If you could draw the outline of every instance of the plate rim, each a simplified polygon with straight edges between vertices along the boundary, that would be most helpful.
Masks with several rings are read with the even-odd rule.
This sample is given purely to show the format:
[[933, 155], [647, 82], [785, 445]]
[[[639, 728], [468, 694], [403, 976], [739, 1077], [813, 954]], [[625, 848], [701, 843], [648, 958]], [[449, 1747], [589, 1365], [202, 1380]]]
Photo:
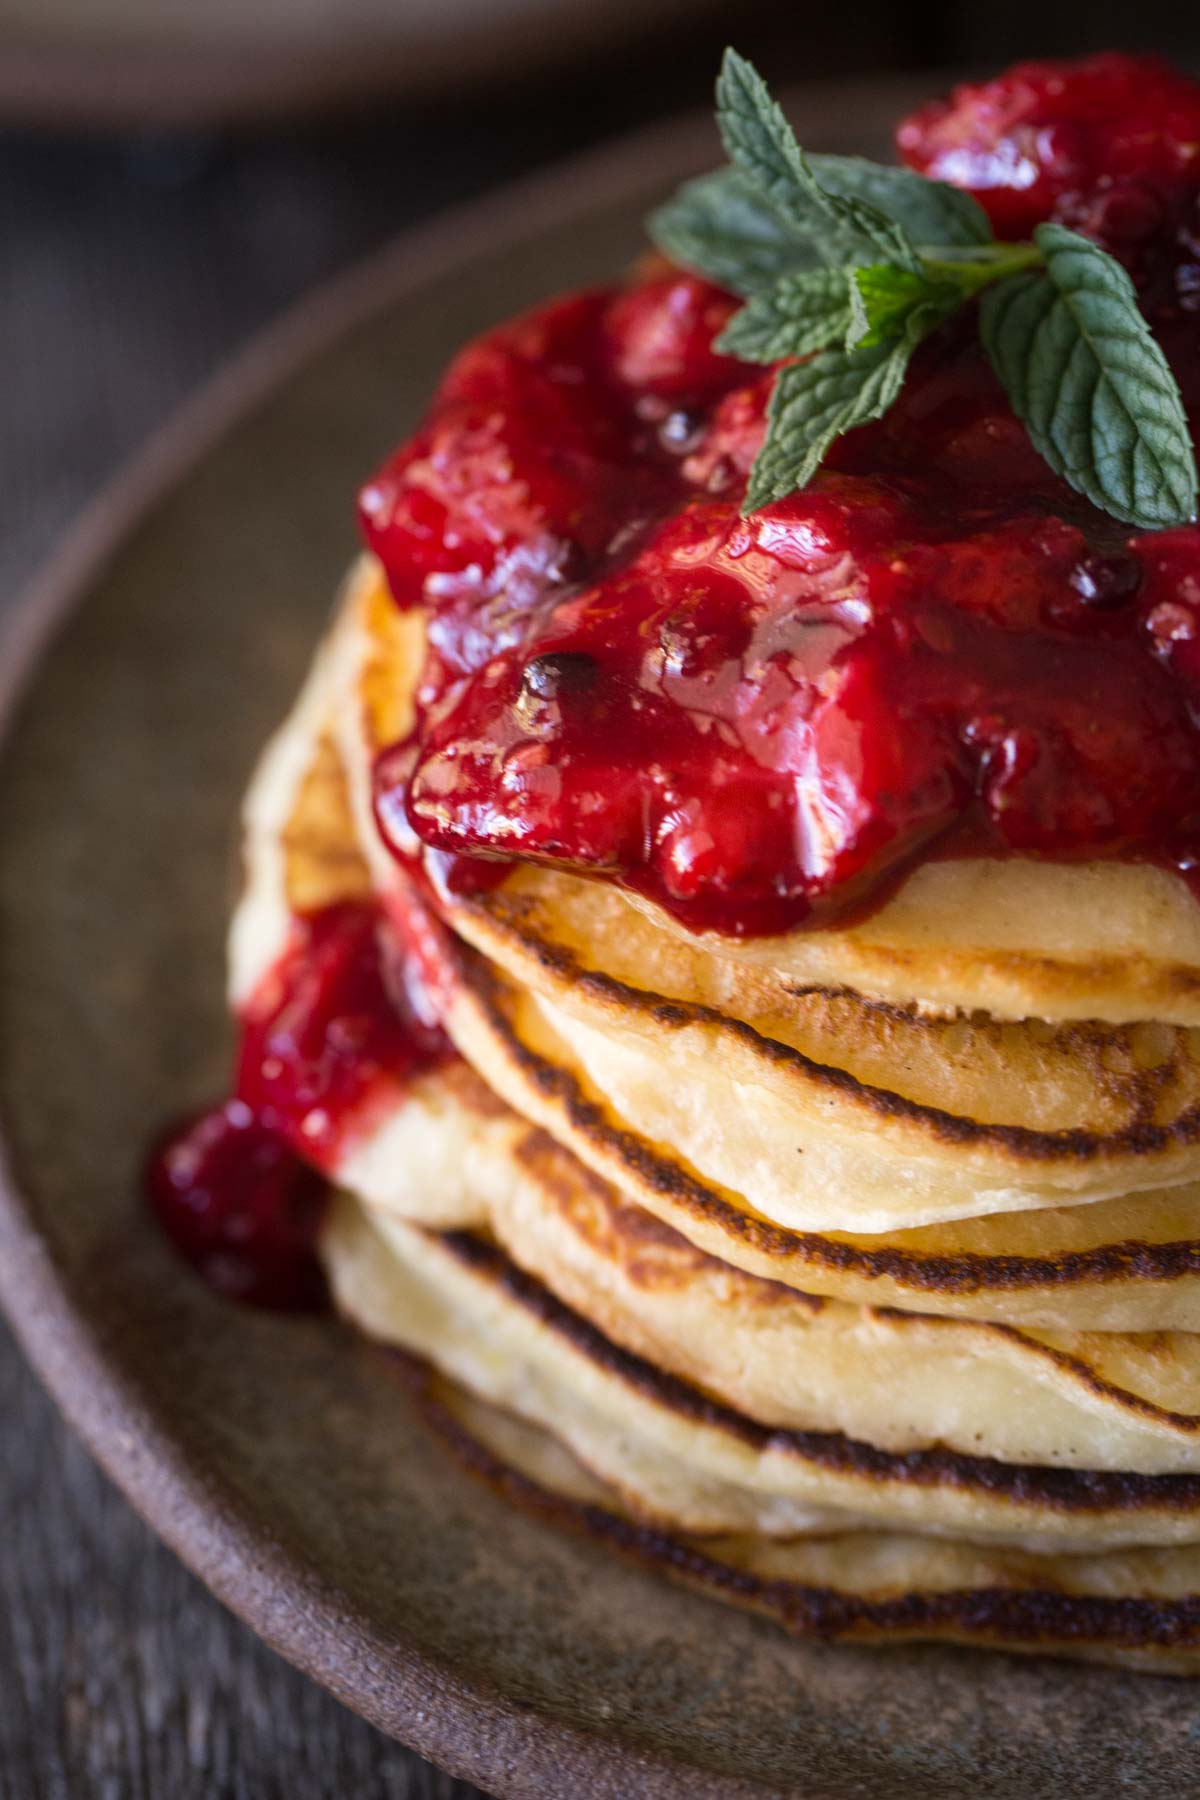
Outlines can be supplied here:
[[[0, 1116], [0, 1305], [25, 1358], [78, 1438], [142, 1519], [219, 1601], [278, 1654], [388, 1736], [505, 1800], [531, 1800], [563, 1789], [600, 1800], [623, 1800], [632, 1790], [649, 1800], [752, 1800], [780, 1790], [752, 1777], [725, 1774], [639, 1747], [633, 1739], [568, 1722], [461, 1676], [417, 1643], [389, 1644], [385, 1671], [366, 1619], [345, 1605], [319, 1571], [272, 1542], [227, 1493], [214, 1498], [200, 1470], [146, 1407], [129, 1372], [109, 1356], [38, 1226], [36, 1205], [21, 1190]], [[89, 501], [19, 593], [0, 627], [0, 758], [48, 653], [132, 535], [207, 456], [305, 365], [378, 312], [484, 254], [519, 250], [522, 243], [701, 166], [717, 145], [710, 117], [691, 112], [656, 122], [491, 190], [401, 234], [296, 300], [223, 362]], [[908, 103], [923, 90], [919, 74], [811, 82], [789, 90], [790, 102], [834, 113]], [[831, 1800], [827, 1790], [806, 1785], [785, 1790], [797, 1800]]]

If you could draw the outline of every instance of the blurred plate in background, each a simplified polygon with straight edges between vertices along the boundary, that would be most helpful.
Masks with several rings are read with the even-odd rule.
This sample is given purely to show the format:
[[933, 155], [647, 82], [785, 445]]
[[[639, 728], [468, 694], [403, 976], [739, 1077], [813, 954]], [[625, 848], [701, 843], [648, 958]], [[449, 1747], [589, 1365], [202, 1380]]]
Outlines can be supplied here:
[[148, 125], [225, 123], [312, 109], [390, 92], [421, 93], [530, 74], [553, 63], [619, 45], [679, 18], [690, 25], [714, 9], [714, 0], [253, 0], [44, 0], [0, 0], [0, 119], [68, 124]]

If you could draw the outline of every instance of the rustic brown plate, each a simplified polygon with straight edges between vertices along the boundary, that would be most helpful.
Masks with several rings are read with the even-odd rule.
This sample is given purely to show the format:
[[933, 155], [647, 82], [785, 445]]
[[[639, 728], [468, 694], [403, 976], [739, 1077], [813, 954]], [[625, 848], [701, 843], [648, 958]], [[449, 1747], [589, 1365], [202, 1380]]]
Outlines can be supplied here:
[[[612, 272], [639, 247], [638, 220], [651, 193], [714, 155], [704, 126], [664, 129], [555, 173], [410, 239], [293, 316], [226, 374], [80, 528], [24, 608], [2, 663], [8, 743], [0, 768], [0, 1110], [8, 1170], [0, 1205], [0, 1294], [32, 1360], [106, 1469], [185, 1561], [272, 1645], [381, 1727], [503, 1797], [842, 1795], [1177, 1795], [1200, 1786], [1200, 1703], [1191, 1684], [934, 1650], [871, 1652], [811, 1647], [607, 1559], [597, 1547], [544, 1531], [469, 1480], [426, 1433], [388, 1364], [327, 1322], [263, 1316], [222, 1304], [175, 1264], [139, 1210], [137, 1170], [146, 1135], [165, 1116], [221, 1089], [228, 1046], [220, 993], [231, 821], [256, 749], [294, 691], [354, 540], [351, 500], [357, 481], [414, 418], [437, 368], [462, 337], [549, 290]], [[809, 142], [879, 149], [896, 93], [844, 88], [794, 97]]]

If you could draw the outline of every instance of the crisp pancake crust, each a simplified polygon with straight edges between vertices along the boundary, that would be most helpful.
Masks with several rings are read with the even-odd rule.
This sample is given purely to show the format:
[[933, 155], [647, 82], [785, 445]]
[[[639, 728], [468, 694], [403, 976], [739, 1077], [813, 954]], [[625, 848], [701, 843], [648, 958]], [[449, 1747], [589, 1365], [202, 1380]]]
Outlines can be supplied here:
[[767, 1545], [753, 1538], [686, 1539], [647, 1526], [621, 1511], [619, 1497], [576, 1464], [555, 1441], [429, 1373], [428, 1366], [405, 1357], [402, 1367], [433, 1428], [465, 1467], [505, 1497], [546, 1523], [583, 1533], [624, 1558], [729, 1603], [763, 1614], [797, 1637], [870, 1643], [935, 1640], [1123, 1664], [1162, 1674], [1189, 1675], [1200, 1666], [1200, 1602], [1194, 1597], [1200, 1566], [1195, 1551], [1137, 1552], [1055, 1560], [928, 1540], [860, 1534]]
[[752, 1530], [772, 1538], [868, 1525], [1065, 1552], [1200, 1542], [1200, 1476], [1139, 1474], [1012, 1464], [937, 1448], [894, 1454], [838, 1433], [769, 1429], [617, 1346], [480, 1238], [462, 1234], [435, 1235], [391, 1220], [372, 1223], [348, 1201], [332, 1212], [322, 1245], [338, 1304], [368, 1335], [425, 1356], [468, 1389], [548, 1430], [651, 1521], [696, 1533]]

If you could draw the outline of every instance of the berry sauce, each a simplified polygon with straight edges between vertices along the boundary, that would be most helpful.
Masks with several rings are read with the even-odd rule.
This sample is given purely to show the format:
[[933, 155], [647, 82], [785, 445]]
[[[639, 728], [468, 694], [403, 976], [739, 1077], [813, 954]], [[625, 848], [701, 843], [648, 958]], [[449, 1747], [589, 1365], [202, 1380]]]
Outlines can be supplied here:
[[[966, 855], [1144, 859], [1188, 873], [1200, 862], [1200, 531], [1136, 533], [1099, 513], [1054, 476], [1030, 445], [981, 353], [973, 319], [960, 316], [920, 349], [900, 401], [884, 420], [840, 439], [811, 488], [741, 519], [746, 476], [763, 437], [772, 373], [714, 353], [710, 344], [738, 301], [704, 281], [657, 263], [629, 285], [568, 295], [483, 335], [454, 359], [422, 427], [362, 492], [362, 525], [400, 607], [423, 609], [429, 633], [414, 733], [377, 761], [376, 816], [393, 851], [457, 891], [501, 881], [511, 859], [529, 859], [609, 879], [653, 899], [690, 927], [746, 936], [843, 921], [879, 906], [920, 859]], [[912, 165], [976, 191], [1001, 231], [1017, 236], [1051, 216], [1095, 237], [1129, 266], [1195, 423], [1200, 410], [1200, 88], [1152, 59], [1104, 56], [1073, 64], [1031, 64], [923, 110], [900, 126], [899, 145]]]
[[[962, 855], [1145, 859], [1193, 877], [1200, 866], [1200, 529], [1133, 534], [1068, 490], [1037, 456], [989, 370], [970, 317], [956, 319], [919, 349], [899, 402], [883, 420], [839, 440], [811, 488], [741, 519], [746, 477], [762, 441], [773, 373], [715, 354], [711, 343], [739, 302], [710, 284], [657, 262], [629, 284], [560, 298], [484, 335], [454, 359], [422, 427], [361, 494], [362, 525], [400, 607], [422, 609], [429, 639], [411, 736], [380, 754], [374, 780], [381, 834], [427, 892], [493, 885], [522, 857], [613, 880], [656, 901], [689, 926], [737, 936], [824, 925], [877, 907], [921, 859]], [[295, 919], [291, 943], [242, 1012], [233, 1098], [161, 1139], [146, 1171], [150, 1203], [175, 1246], [222, 1292], [266, 1306], [306, 1309], [325, 1298], [315, 1247], [327, 1188], [346, 1151], [421, 1070], [450, 1052], [437, 1024], [448, 970], [436, 918], [391, 896], [387, 916], [358, 900]], [[913, 166], [974, 191], [1003, 235], [1021, 236], [1050, 216], [1094, 237], [1124, 262], [1180, 383], [1194, 432], [1200, 406], [1200, 89], [1153, 59], [1104, 56], [1073, 64], [1028, 64], [921, 110], [899, 128], [900, 150]]]
[[347, 1149], [397, 1098], [414, 1075], [450, 1053], [391, 925], [384, 926], [371, 903], [345, 902], [296, 919], [290, 945], [241, 1013], [233, 1096], [227, 1103], [183, 1121], [155, 1145], [146, 1173], [150, 1206], [176, 1248], [223, 1294], [258, 1305], [287, 1310], [309, 1310], [324, 1303], [325, 1285], [314, 1249], [330, 1177]]

